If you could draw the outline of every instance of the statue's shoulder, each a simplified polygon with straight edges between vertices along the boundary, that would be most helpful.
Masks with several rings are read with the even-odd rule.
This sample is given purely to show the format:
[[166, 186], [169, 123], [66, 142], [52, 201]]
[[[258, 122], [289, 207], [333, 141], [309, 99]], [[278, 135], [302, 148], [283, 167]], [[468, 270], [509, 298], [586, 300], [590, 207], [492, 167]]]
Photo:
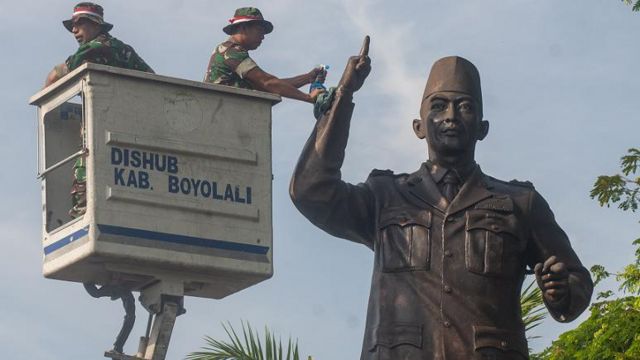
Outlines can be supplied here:
[[378, 189], [385, 188], [394, 188], [396, 183], [401, 182], [409, 176], [409, 174], [403, 173], [399, 173], [397, 174], [392, 171], [387, 169], [383, 170], [377, 169], [373, 169], [369, 175], [367, 182], [368, 183]]
[[525, 180], [526, 181], [522, 181], [515, 179], [513, 179], [508, 182], [508, 183], [512, 185], [523, 187], [534, 190], [535, 188], [532, 182]]
[[499, 179], [486, 175], [487, 182], [488, 182], [494, 185], [506, 188], [518, 189], [527, 190], [535, 190], [534, 185], [529, 181], [522, 181], [515, 179], [508, 181], [503, 180]]
[[409, 174], [405, 173], [395, 173], [391, 170], [387, 169], [383, 170], [379, 169], [374, 169], [369, 173], [369, 178], [390, 179], [398, 179], [405, 178], [409, 176]]
[[391, 170], [387, 169], [383, 170], [379, 169], [374, 169], [370, 172], [369, 177], [379, 177], [384, 176], [391, 177], [398, 176]]

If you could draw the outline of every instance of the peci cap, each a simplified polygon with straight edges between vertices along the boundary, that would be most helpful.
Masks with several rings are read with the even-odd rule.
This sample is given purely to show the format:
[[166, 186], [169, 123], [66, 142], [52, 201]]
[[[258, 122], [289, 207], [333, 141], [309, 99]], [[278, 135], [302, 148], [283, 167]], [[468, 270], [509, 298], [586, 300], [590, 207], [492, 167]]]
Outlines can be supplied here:
[[432, 66], [422, 99], [423, 100], [435, 93], [448, 91], [464, 93], [473, 97], [479, 104], [482, 109], [482, 96], [479, 72], [475, 66], [468, 60], [458, 56], [449, 56], [437, 60]]

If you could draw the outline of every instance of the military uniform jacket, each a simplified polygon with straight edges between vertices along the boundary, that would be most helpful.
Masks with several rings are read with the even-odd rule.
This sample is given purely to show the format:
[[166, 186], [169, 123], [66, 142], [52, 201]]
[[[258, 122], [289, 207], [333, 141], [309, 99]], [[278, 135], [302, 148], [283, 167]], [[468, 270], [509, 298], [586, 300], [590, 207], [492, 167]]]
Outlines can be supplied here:
[[131, 46], [106, 33], [99, 35], [94, 39], [79, 46], [78, 50], [65, 61], [70, 72], [86, 62], [106, 65], [128, 69], [154, 73], [153, 69], [139, 56]]
[[545, 201], [530, 184], [505, 182], [486, 176], [477, 166], [450, 204], [441, 194], [425, 165], [413, 174], [394, 175], [389, 171], [373, 171], [365, 183], [354, 185], [341, 181], [340, 174], [353, 106], [348, 95], [340, 94], [336, 99], [333, 107], [317, 124], [301, 155], [291, 182], [290, 192], [295, 205], [310, 221], [330, 234], [363, 244], [373, 250], [375, 258], [361, 360], [494, 359], [527, 359], [528, 351], [520, 310], [519, 296], [526, 269], [554, 255], [567, 264], [570, 271], [570, 302], [564, 309], [548, 308], [555, 319], [564, 322], [575, 318], [587, 307], [592, 291], [592, 283], [588, 272], [581, 264]]

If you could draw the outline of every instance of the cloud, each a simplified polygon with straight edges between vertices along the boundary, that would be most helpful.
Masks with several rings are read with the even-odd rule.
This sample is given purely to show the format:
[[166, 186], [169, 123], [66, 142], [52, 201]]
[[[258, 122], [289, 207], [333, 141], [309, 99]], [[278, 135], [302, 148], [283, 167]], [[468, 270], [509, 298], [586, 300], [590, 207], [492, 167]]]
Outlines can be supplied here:
[[[420, 96], [425, 79], [423, 74], [418, 74], [409, 65], [413, 55], [415, 44], [407, 40], [413, 38], [416, 18], [408, 17], [401, 22], [396, 21], [387, 16], [390, 12], [385, 12], [386, 6], [383, 2], [358, 0], [342, 3], [344, 12], [354, 30], [349, 31], [358, 34], [366, 34], [371, 36], [370, 56], [372, 60], [372, 71], [363, 88], [356, 99], [368, 102], [365, 108], [360, 107], [354, 116], [356, 120], [352, 122], [354, 128], [351, 141], [365, 147], [366, 154], [375, 154], [375, 167], [386, 168], [404, 169], [414, 163], [413, 159], [404, 162], [402, 154], [417, 154], [424, 153], [420, 148], [421, 142], [417, 141], [411, 130], [410, 121], [418, 115]], [[362, 117], [370, 126], [360, 126]], [[356, 55], [360, 47], [352, 49], [351, 55]], [[376, 139], [372, 143], [369, 139]]]

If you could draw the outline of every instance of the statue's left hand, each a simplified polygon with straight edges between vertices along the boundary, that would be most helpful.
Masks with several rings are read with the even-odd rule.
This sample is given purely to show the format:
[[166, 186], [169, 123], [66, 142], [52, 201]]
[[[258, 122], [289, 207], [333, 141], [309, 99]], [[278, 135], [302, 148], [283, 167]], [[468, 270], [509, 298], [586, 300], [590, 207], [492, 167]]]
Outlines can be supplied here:
[[551, 256], [544, 263], [539, 263], [534, 267], [537, 283], [541, 290], [545, 300], [550, 306], [557, 307], [563, 307], [568, 305], [569, 285], [569, 273], [565, 264], [565, 263], [559, 261], [556, 256]]

